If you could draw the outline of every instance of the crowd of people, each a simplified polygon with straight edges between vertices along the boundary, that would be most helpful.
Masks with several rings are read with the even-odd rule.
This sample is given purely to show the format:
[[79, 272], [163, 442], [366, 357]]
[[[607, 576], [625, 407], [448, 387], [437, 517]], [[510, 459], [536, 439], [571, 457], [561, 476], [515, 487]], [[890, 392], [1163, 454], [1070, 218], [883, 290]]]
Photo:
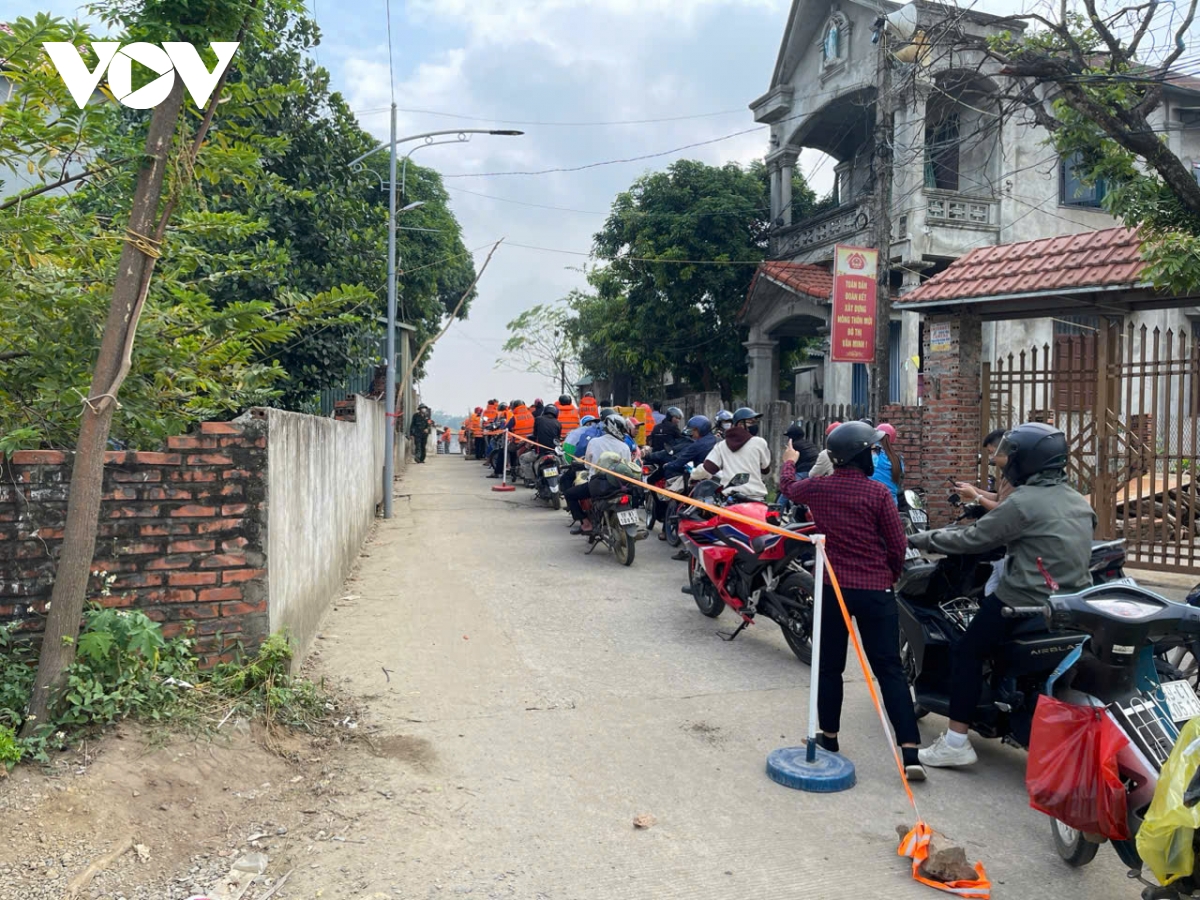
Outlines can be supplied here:
[[[821, 450], [807, 437], [803, 421], [787, 429], [777, 481], [778, 496], [803, 507], [826, 541], [826, 551], [876, 679], [910, 780], [925, 780], [925, 767], [958, 767], [977, 762], [967, 734], [970, 713], [981, 696], [984, 659], [1010, 632], [1009, 620], [1000, 617], [1003, 603], [1045, 602], [1050, 590], [1038, 571], [1043, 562], [1057, 573], [1063, 590], [1080, 590], [1091, 584], [1088, 565], [1095, 518], [1088, 503], [1066, 483], [1066, 441], [1061, 432], [1036, 422], [987, 436], [984, 445], [996, 470], [994, 492], [961, 481], [957, 490], [990, 512], [977, 525], [906, 535], [899, 513], [906, 473], [894, 425], [863, 420], [829, 424]], [[502, 478], [507, 465], [532, 487], [534, 460], [547, 448], [560, 447], [568, 467], [564, 495], [576, 535], [592, 528], [582, 502], [612, 488], [611, 471], [641, 474], [641, 465], [660, 464], [668, 477], [685, 474], [691, 482], [715, 478], [745, 501], [766, 501], [773, 450], [759, 433], [762, 416], [750, 407], [687, 418], [679, 407], [639, 404], [625, 410], [600, 406], [590, 392], [576, 405], [568, 394], [551, 403], [491, 400], [474, 410], [463, 427], [474, 456], [492, 469], [488, 477]], [[986, 588], [980, 611], [966, 632], [954, 660], [955, 685], [949, 729], [923, 750], [909, 687], [899, 654], [899, 621], [894, 589], [910, 546], [941, 553], [981, 553], [1004, 546], [1006, 554]], [[828, 602], [823, 608], [818, 700], [818, 743], [829, 751], [840, 752], [839, 734], [848, 633], [838, 605]]]

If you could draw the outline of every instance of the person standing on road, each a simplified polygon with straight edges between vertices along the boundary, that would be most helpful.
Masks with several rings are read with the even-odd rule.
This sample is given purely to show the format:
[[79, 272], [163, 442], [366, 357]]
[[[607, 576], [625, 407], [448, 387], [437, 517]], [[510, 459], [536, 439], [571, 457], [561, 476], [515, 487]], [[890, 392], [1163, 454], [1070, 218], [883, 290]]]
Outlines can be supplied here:
[[426, 460], [427, 442], [431, 427], [428, 408], [422, 404], [415, 411], [410, 422], [409, 435], [413, 443], [414, 462], [423, 464]]
[[[899, 618], [893, 587], [902, 570], [907, 545], [904, 529], [895, 503], [887, 487], [870, 479], [873, 469], [872, 447], [881, 440], [881, 432], [861, 421], [842, 424], [829, 435], [826, 448], [835, 470], [831, 477], [798, 479], [794, 468], [800, 454], [790, 445], [784, 450], [779, 489], [790, 501], [807, 506], [819, 531], [825, 535], [828, 562], [838, 579], [847, 610], [856, 621], [863, 648], [878, 683], [909, 780], [922, 781], [926, 776], [918, 751], [920, 737], [911, 695], [899, 653]], [[831, 588], [827, 588], [822, 612], [818, 701], [818, 744], [831, 752], [838, 752], [848, 634], [841, 611]]]

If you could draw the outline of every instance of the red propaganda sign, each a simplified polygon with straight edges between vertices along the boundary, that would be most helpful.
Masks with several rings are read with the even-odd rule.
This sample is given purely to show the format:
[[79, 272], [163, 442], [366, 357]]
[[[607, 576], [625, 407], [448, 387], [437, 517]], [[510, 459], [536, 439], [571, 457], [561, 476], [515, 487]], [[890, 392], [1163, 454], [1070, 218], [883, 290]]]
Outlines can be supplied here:
[[875, 353], [876, 309], [876, 284], [878, 261], [878, 250], [837, 244], [835, 251], [833, 305], [831, 328], [831, 359], [836, 362], [873, 362]]

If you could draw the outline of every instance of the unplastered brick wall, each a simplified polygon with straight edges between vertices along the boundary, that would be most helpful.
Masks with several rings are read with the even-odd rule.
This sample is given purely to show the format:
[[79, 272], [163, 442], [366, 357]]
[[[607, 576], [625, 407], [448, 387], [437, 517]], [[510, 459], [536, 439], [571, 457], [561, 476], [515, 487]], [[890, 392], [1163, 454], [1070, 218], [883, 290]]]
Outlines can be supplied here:
[[890, 423], [897, 431], [896, 448], [903, 457], [905, 470], [904, 488], [909, 488], [929, 490], [936, 490], [936, 485], [927, 478], [924, 468], [924, 446], [929, 437], [925, 434], [924, 419], [924, 407], [918, 406], [908, 407], [895, 404], [884, 406], [879, 421]]
[[[264, 553], [267, 476], [267, 424], [261, 411], [254, 411], [231, 423], [202, 423], [194, 434], [170, 438], [164, 452], [107, 452], [102, 502], [89, 599], [110, 607], [138, 608], [161, 624], [169, 637], [193, 627], [199, 653], [208, 664], [231, 656], [239, 644], [252, 651], [268, 633], [268, 595]], [[71, 472], [71, 455], [56, 451], [23, 451], [0, 463], [0, 619], [30, 633], [41, 632], [62, 542]]]

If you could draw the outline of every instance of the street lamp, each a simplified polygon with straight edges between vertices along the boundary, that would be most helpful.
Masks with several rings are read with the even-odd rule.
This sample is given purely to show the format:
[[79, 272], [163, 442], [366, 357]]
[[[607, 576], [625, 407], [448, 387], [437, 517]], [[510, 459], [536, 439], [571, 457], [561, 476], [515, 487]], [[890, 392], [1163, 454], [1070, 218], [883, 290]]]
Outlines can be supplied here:
[[[391, 106], [390, 127], [390, 139], [358, 157], [349, 164], [352, 170], [357, 170], [364, 159], [385, 148], [390, 148], [389, 173], [388, 274], [385, 403], [388, 425], [385, 435], [384, 486], [384, 519], [393, 518], [393, 503], [395, 436], [396, 353], [395, 340], [397, 313], [396, 197], [397, 145], [418, 140], [425, 142], [422, 146], [444, 143], [468, 142], [472, 134], [485, 134], [497, 136], [520, 136], [524, 132], [515, 130], [475, 129], [459, 129], [435, 131], [397, 138], [397, 105], [393, 102]], [[434, 138], [454, 134], [452, 141], [435, 141]], [[422, 205], [422, 200], [404, 207], [403, 212]]]

